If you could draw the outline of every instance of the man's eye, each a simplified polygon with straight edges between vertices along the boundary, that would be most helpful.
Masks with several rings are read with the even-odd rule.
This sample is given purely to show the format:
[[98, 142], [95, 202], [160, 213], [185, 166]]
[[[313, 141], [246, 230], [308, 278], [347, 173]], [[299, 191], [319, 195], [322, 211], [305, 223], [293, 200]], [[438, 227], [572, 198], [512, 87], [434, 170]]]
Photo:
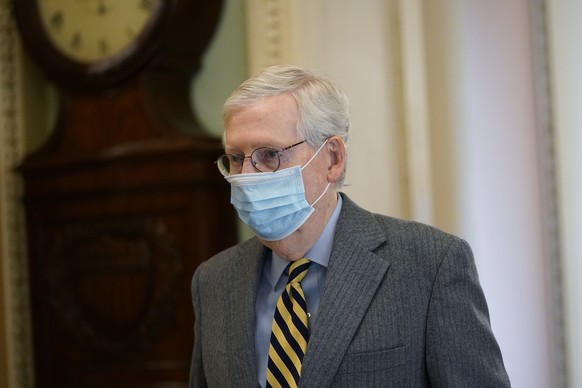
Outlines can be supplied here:
[[231, 154], [231, 162], [234, 164], [242, 164], [244, 161], [244, 156], [240, 155], [233, 154], [232, 156]]
[[278, 151], [274, 149], [266, 149], [263, 155], [264, 158], [269, 159], [274, 159], [278, 158]]

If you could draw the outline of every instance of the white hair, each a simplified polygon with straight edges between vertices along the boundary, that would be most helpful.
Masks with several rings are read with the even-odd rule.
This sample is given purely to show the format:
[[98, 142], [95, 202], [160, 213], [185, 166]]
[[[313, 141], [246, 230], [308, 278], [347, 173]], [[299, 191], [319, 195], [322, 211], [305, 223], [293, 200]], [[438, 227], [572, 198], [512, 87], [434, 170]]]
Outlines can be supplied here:
[[[244, 82], [232, 93], [223, 106], [222, 118], [225, 129], [233, 115], [239, 111], [256, 103], [263, 98], [288, 93], [295, 99], [299, 113], [297, 128], [297, 134], [316, 150], [329, 138], [333, 136], [340, 136], [346, 144], [351, 125], [349, 114], [349, 101], [342, 89], [332, 80], [312, 73], [296, 66], [288, 65], [275, 65], [265, 69], [255, 77], [249, 79]], [[337, 186], [342, 186], [345, 175], [345, 169]]]

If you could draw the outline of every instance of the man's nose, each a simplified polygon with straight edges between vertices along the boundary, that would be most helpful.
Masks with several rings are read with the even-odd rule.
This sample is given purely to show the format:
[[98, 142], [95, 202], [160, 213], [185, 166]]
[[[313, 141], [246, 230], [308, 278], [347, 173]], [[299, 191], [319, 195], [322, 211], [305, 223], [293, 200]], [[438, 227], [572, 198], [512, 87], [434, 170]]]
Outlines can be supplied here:
[[241, 172], [242, 173], [253, 173], [258, 172], [256, 168], [254, 166], [252, 161], [250, 157], [245, 157], [245, 159], [243, 161]]

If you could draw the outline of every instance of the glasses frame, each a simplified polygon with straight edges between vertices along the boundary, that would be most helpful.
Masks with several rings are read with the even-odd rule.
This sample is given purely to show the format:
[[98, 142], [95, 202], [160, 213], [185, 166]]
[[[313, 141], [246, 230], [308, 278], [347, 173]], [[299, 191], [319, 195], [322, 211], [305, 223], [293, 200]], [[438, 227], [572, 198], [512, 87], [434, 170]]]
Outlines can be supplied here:
[[[283, 152], [302, 144], [306, 142], [306, 139], [286, 147], [278, 149], [273, 147], [263, 146], [256, 149], [252, 151], [250, 155], [238, 154], [223, 154], [214, 162], [217, 166], [220, 172], [224, 176], [229, 176], [238, 174], [239, 173], [232, 174], [221, 167], [224, 165], [220, 163], [220, 160], [224, 158], [228, 158], [230, 163], [231, 157], [236, 157], [240, 159], [241, 171], [245, 159], [250, 159], [252, 165], [257, 171], [262, 173], [275, 172], [279, 169], [281, 162], [280, 157]], [[264, 149], [272, 150], [276, 152], [278, 157], [278, 165], [274, 170], [270, 171], [261, 171], [254, 162], [252, 158], [255, 153], [259, 150], [263, 150]]]

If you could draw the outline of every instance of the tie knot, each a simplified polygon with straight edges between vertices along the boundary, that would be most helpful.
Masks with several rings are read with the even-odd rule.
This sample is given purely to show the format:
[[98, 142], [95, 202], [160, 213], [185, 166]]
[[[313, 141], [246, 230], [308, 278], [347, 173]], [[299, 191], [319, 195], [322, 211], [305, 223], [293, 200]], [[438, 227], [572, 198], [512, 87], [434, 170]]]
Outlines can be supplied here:
[[302, 281], [305, 276], [308, 269], [311, 263], [311, 261], [305, 258], [303, 258], [293, 262], [289, 266], [289, 278], [287, 284], [294, 283], [292, 282], [298, 283]]

